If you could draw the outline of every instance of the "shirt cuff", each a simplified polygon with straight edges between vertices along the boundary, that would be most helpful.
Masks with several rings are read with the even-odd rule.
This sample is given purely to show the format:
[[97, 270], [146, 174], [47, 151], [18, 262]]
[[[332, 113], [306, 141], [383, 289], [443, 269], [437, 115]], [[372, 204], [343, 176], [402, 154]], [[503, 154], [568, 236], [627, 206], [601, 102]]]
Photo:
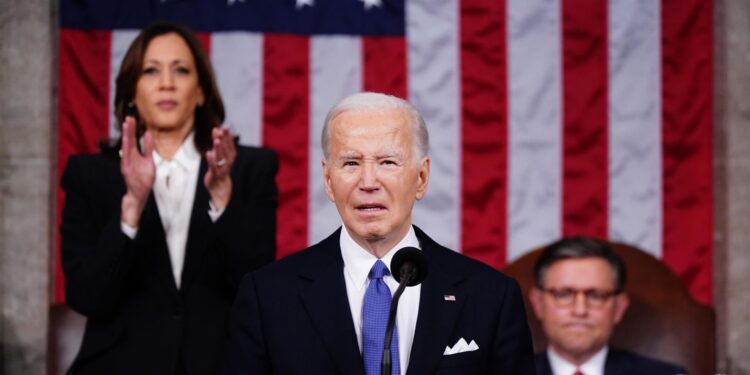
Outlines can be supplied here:
[[126, 222], [121, 222], [121, 229], [124, 234], [131, 239], [134, 239], [137, 233], [138, 229], [137, 227], [132, 227], [125, 223]]
[[211, 200], [209, 200], [209, 208], [208, 213], [210, 217], [212, 222], [214, 223], [218, 220], [225, 210], [227, 208], [224, 208], [220, 209], [215, 206]]

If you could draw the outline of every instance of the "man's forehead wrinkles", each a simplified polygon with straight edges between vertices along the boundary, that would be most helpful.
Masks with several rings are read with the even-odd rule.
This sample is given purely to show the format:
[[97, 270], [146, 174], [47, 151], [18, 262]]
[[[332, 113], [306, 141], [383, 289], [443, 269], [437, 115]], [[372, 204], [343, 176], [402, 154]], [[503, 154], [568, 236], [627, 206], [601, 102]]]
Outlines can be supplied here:
[[350, 160], [354, 159], [361, 160], [359, 159], [368, 160], [374, 160], [391, 158], [396, 159], [400, 159], [404, 158], [401, 152], [394, 151], [392, 152], [384, 152], [376, 153], [373, 155], [368, 155], [366, 156], [361, 153], [355, 152], [342, 152], [338, 157], [339, 160]]
[[360, 158], [363, 157], [362, 153], [353, 151], [344, 151], [340, 152], [338, 158], [342, 159]]
[[398, 158], [402, 158], [404, 153], [398, 152], [383, 152], [381, 153], [376, 153], [365, 155], [357, 153], [343, 154], [342, 153], [341, 158], [348, 158], [369, 159], [375, 159]]

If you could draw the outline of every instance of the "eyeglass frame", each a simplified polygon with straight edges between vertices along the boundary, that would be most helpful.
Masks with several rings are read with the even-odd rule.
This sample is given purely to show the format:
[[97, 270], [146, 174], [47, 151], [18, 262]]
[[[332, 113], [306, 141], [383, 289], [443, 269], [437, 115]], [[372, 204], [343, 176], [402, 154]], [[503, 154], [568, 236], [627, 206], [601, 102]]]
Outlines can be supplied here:
[[[548, 288], [536, 287], [541, 291], [550, 295], [558, 307], [572, 307], [577, 299], [578, 295], [583, 294], [586, 305], [591, 308], [603, 308], [610, 299], [622, 293], [622, 290], [600, 290], [592, 288], [587, 289], [565, 288]], [[563, 301], [569, 297], [570, 301]], [[568, 293], [570, 294], [561, 295], [561, 294]]]

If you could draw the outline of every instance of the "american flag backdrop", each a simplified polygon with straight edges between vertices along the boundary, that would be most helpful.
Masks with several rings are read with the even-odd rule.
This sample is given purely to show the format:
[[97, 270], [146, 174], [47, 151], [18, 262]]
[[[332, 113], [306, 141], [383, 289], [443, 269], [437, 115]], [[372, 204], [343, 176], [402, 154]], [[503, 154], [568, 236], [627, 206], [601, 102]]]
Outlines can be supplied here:
[[[415, 206], [414, 222], [439, 242], [498, 268], [534, 248], [565, 235], [583, 234], [635, 244], [665, 261], [679, 275], [699, 301], [712, 303], [712, 153], [712, 1], [703, 0], [115, 0], [60, 0], [58, 179], [70, 154], [97, 151], [97, 140], [116, 135], [113, 111], [114, 79], [125, 51], [140, 28], [159, 18], [182, 22], [197, 31], [213, 63], [227, 111], [227, 122], [243, 144], [268, 146], [280, 154], [278, 230], [279, 258], [321, 240], [341, 224], [334, 205], [328, 201], [322, 185], [320, 134], [326, 112], [336, 100], [362, 90], [385, 92], [409, 99], [425, 117], [431, 137], [432, 174], [427, 196]], [[55, 271], [55, 301], [64, 300], [59, 258]], [[64, 196], [58, 192], [58, 220]]]

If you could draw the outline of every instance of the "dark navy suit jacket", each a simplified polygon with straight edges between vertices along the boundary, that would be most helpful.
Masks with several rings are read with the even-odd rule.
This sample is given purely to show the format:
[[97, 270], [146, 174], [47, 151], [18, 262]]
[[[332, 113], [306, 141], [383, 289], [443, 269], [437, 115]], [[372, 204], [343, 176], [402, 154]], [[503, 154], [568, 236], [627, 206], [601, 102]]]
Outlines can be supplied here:
[[[365, 374], [347, 298], [339, 240], [340, 229], [325, 240], [307, 249], [265, 267], [244, 277], [230, 319], [230, 347], [226, 374], [331, 374], [354, 375]], [[533, 350], [520, 290], [514, 280], [481, 263], [438, 245], [415, 226], [417, 237], [429, 263], [429, 273], [422, 285], [417, 322], [407, 375], [443, 374], [534, 374]], [[453, 346], [461, 338], [478, 343], [479, 350], [444, 356], [445, 346]]]
[[[656, 360], [627, 351], [615, 349], [610, 346], [605, 362], [604, 375], [665, 375], [688, 374], [685, 370], [673, 364]], [[535, 359], [538, 375], [553, 375], [546, 351], [535, 354]], [[557, 374], [560, 375], [569, 375], [567, 374]]]

